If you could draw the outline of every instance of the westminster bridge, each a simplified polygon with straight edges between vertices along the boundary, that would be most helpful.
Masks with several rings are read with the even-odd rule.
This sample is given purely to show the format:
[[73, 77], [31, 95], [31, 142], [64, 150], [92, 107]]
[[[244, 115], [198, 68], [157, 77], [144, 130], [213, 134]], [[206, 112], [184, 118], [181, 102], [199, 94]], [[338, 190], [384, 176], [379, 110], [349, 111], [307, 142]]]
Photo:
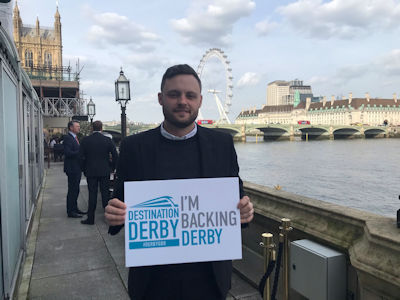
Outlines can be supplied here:
[[[266, 141], [289, 140], [294, 140], [295, 137], [300, 137], [304, 140], [339, 139], [366, 138], [400, 137], [400, 128], [395, 126], [344, 125], [327, 125], [291, 124], [203, 124], [202, 126], [231, 134], [236, 141], [245, 141], [247, 136], [258, 136]], [[155, 124], [149, 125], [140, 125], [130, 129], [128, 134], [138, 133], [159, 126]], [[105, 127], [105, 131], [110, 133], [114, 136], [120, 135], [120, 127], [115, 126], [113, 127]]]

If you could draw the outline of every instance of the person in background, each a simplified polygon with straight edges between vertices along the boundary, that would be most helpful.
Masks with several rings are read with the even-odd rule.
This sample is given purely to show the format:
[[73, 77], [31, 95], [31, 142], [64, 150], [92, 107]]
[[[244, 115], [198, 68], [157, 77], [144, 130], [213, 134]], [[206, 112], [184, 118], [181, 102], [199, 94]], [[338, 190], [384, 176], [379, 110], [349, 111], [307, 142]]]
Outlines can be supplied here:
[[103, 208], [105, 208], [109, 199], [110, 173], [114, 171], [118, 157], [117, 151], [115, 146], [111, 139], [102, 134], [102, 121], [95, 121], [93, 124], [93, 132], [91, 135], [84, 138], [80, 146], [79, 153], [81, 168], [87, 180], [89, 195], [89, 202], [88, 206], [87, 219], [80, 222], [83, 224], [92, 225], [94, 224], [98, 187], [100, 186]]
[[56, 144], [55, 144], [53, 149], [54, 155], [54, 160], [55, 162], [59, 160], [61, 162], [63, 160], [64, 148], [63, 143], [62, 145], [61, 141], [62, 143], [61, 138], [59, 139], [57, 139]]
[[68, 178], [68, 185], [67, 202], [66, 200], [67, 208], [67, 213], [68, 217], [73, 218], [81, 218], [84, 213], [79, 209], [77, 205], [77, 201], [79, 194], [79, 188], [81, 177], [81, 171], [79, 159], [79, 151], [80, 145], [77, 136], [80, 130], [80, 125], [78, 121], [72, 120], [67, 124], [68, 130], [68, 134], [64, 136], [63, 140], [64, 152], [64, 171]]

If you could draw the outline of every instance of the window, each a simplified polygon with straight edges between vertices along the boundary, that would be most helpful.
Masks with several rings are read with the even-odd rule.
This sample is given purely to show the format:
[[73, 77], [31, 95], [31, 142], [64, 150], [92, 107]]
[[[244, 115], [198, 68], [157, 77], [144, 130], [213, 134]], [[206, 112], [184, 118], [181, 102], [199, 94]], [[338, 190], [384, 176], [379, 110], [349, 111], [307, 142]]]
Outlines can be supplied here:
[[33, 54], [31, 50], [27, 49], [25, 52], [25, 67], [31, 67], [32, 69], [33, 65]]
[[48, 68], [51, 68], [52, 66], [52, 57], [51, 53], [46, 52], [45, 54], [44, 61], [44, 66]]

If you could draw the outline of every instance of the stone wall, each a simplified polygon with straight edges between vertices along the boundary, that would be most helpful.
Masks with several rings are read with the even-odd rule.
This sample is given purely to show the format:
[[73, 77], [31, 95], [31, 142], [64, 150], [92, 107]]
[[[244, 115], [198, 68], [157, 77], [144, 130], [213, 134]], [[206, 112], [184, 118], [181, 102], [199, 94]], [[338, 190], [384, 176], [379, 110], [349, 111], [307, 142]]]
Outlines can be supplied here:
[[[294, 240], [306, 238], [327, 246], [344, 253], [347, 258], [347, 291], [348, 299], [370, 300], [375, 299], [400, 299], [400, 229], [396, 228], [396, 218], [390, 218], [293, 194], [246, 182], [245, 187], [246, 194], [250, 196], [255, 206], [255, 218], [248, 229], [243, 230], [243, 260], [234, 262], [235, 270], [253, 284], [257, 284], [263, 273], [262, 249], [259, 245], [262, 232], [272, 232], [277, 241], [280, 222], [282, 217], [290, 218], [294, 229], [290, 234], [290, 239]], [[303, 299], [303, 298], [291, 290], [291, 299]]]

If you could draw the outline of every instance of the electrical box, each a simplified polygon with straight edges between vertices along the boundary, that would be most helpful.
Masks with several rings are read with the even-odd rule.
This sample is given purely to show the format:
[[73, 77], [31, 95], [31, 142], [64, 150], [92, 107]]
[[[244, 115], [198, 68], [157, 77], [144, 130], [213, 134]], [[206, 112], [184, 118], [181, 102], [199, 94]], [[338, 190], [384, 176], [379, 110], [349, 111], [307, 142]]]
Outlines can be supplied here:
[[290, 249], [290, 287], [302, 295], [310, 300], [341, 300], [346, 299], [346, 260], [344, 254], [309, 240], [304, 239], [291, 242]]

